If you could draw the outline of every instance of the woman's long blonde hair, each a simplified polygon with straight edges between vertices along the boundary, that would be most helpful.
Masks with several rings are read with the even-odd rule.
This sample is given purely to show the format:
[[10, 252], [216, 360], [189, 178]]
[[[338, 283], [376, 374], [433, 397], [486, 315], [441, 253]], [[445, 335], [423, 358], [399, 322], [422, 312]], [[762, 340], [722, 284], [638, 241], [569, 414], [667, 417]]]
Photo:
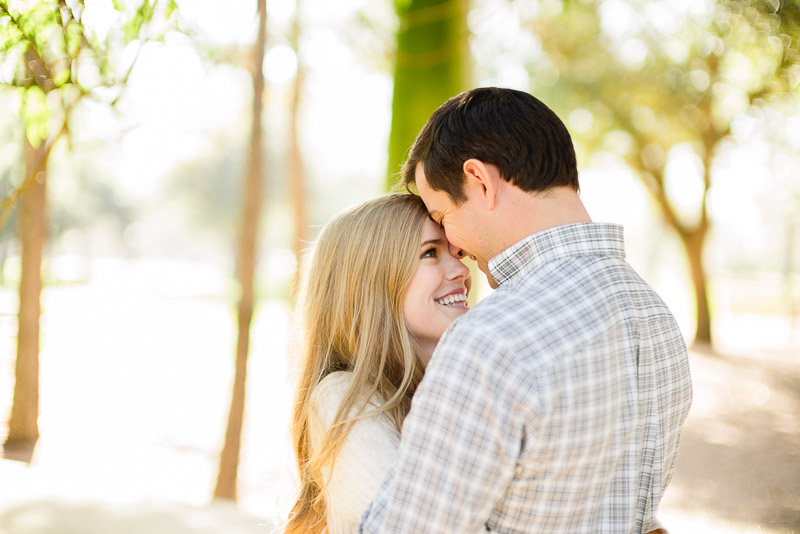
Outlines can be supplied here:
[[[319, 236], [299, 301], [303, 332], [298, 385], [292, 419], [292, 441], [297, 460], [301, 490], [289, 516], [286, 533], [317, 533], [324, 527], [327, 508], [324, 496], [323, 467], [331, 468], [354, 420], [385, 412], [399, 430], [410, 407], [411, 397], [423, 374], [424, 368], [403, 318], [402, 302], [419, 261], [419, 240], [428, 211], [417, 196], [396, 193], [386, 195], [362, 204], [339, 215], [327, 224]], [[327, 375], [337, 371], [350, 371], [352, 379], [332, 425], [325, 435], [319, 450], [312, 450], [309, 434], [310, 399], [315, 388]], [[366, 402], [377, 397], [384, 402], [378, 409], [366, 410]]]

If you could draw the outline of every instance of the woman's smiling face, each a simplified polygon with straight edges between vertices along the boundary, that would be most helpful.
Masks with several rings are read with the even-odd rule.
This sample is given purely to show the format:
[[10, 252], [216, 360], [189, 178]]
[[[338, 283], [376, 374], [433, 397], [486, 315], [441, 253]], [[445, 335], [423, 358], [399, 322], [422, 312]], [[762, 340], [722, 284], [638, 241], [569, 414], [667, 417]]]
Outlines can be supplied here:
[[468, 310], [466, 299], [471, 283], [469, 270], [458, 258], [452, 255], [443, 229], [428, 218], [424, 224], [420, 238], [419, 263], [404, 297], [403, 306], [404, 319], [412, 336], [419, 346], [422, 360], [427, 363], [440, 337], [453, 320]]

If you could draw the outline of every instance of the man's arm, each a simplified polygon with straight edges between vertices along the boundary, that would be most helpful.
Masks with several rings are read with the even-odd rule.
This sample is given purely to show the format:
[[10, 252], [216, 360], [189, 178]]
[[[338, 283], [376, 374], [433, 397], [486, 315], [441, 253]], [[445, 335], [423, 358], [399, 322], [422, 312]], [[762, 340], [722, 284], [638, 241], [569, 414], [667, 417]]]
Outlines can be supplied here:
[[484, 530], [485, 523], [513, 477], [522, 441], [522, 411], [515, 405], [514, 394], [518, 389], [512, 366], [499, 343], [478, 332], [464, 328], [463, 321], [444, 336], [414, 397], [411, 411], [404, 422], [398, 461], [373, 502], [362, 517], [358, 532], [475, 532]]

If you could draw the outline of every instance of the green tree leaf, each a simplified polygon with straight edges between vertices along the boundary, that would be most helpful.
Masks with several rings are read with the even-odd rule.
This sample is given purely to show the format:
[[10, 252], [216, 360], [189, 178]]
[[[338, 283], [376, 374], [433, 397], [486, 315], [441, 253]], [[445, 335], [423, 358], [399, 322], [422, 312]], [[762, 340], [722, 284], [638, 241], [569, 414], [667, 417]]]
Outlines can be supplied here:
[[23, 100], [22, 111], [25, 122], [25, 131], [29, 142], [34, 148], [38, 148], [41, 142], [47, 138], [48, 134], [48, 127], [50, 116], [50, 111], [45, 93], [38, 86], [34, 86], [27, 89], [23, 95]]

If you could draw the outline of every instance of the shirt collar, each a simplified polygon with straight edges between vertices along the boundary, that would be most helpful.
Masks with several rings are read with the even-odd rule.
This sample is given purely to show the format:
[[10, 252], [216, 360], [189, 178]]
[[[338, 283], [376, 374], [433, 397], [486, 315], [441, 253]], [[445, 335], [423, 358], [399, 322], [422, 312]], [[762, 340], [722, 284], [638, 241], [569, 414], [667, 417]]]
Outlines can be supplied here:
[[530, 272], [555, 259], [572, 256], [611, 256], [624, 260], [625, 256], [624, 250], [623, 229], [622, 225], [607, 223], [577, 223], [552, 228], [530, 235], [506, 249], [489, 261], [489, 270], [496, 282], [502, 284], [525, 272]]

